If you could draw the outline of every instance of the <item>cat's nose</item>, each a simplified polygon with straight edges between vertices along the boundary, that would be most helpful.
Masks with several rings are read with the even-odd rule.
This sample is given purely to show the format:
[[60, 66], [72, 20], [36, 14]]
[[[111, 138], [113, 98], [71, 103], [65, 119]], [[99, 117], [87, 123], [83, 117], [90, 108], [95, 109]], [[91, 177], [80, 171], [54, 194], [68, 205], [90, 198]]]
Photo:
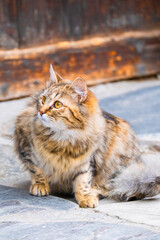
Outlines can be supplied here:
[[42, 111], [39, 112], [41, 116], [45, 113]]

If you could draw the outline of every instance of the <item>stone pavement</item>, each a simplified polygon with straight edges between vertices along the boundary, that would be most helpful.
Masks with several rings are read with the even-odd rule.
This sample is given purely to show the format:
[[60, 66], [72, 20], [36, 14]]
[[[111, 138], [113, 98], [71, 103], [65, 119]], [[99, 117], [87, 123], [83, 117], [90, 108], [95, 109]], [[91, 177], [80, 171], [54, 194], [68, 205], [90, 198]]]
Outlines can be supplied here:
[[[21, 111], [25, 106], [27, 99], [21, 99], [19, 100], [4, 102], [0, 103], [0, 110], [1, 114], [0, 121], [0, 215], [0, 240], [39, 239], [37, 240], [64, 239], [109, 240], [125, 240], [129, 239], [138, 240], [160, 240], [160, 195], [152, 198], [139, 201], [119, 203], [105, 199], [101, 200], [99, 206], [95, 209], [80, 209], [73, 199], [66, 196], [60, 197], [51, 196], [40, 198], [31, 196], [27, 193], [30, 181], [28, 173], [23, 170], [13, 151], [13, 140], [14, 119]], [[160, 168], [160, 81], [155, 79], [146, 81], [134, 81], [111, 83], [92, 87], [92, 90], [96, 95], [99, 100], [102, 107], [107, 111], [129, 121], [137, 135], [140, 143], [143, 159], [147, 163], [151, 163]]]

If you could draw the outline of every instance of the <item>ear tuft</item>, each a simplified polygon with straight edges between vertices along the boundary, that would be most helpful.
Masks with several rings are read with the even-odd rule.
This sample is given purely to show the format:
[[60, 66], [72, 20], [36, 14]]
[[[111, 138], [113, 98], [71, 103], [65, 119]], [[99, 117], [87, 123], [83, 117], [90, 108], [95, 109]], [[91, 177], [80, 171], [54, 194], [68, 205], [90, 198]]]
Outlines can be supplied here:
[[50, 80], [51, 82], [56, 84], [57, 83], [63, 82], [63, 78], [54, 70], [52, 64], [50, 66]]
[[76, 78], [73, 82], [72, 85], [79, 97], [79, 101], [82, 102], [84, 102], [86, 100], [87, 94], [87, 86], [85, 81], [80, 77]]
[[58, 80], [55, 72], [51, 63], [50, 68], [50, 79], [53, 83], [57, 84], [55, 83], [58, 83]]

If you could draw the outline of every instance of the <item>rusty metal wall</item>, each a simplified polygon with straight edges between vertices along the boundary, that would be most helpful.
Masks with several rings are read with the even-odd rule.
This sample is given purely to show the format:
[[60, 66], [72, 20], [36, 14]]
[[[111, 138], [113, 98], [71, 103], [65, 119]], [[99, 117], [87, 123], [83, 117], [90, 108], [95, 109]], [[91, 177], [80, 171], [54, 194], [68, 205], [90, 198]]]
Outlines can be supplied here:
[[83, 76], [89, 84], [97, 84], [101, 82], [111, 81], [156, 73], [160, 71], [160, 0], [123, 0], [119, 1], [115, 0], [48, 0], [0, 0], [0, 100], [25, 96], [42, 87], [43, 83], [48, 77], [48, 67], [50, 63], [53, 63], [57, 71], [66, 78], [73, 78], [79, 75]]

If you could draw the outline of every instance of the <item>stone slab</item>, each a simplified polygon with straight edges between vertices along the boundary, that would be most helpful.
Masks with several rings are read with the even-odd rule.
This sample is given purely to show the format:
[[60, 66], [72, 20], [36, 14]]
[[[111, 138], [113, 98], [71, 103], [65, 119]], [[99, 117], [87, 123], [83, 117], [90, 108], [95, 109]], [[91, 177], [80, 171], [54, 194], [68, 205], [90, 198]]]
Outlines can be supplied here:
[[104, 215], [104, 213], [99, 213], [92, 209], [80, 209], [77, 204], [64, 199], [51, 196], [41, 198], [30, 196], [27, 191], [3, 186], [0, 186], [0, 240], [22, 240], [20, 239], [35, 240], [51, 240], [55, 239], [59, 240], [68, 239], [72, 240], [76, 239], [79, 240], [83, 239], [90, 240], [94, 239], [99, 240], [118, 240], [122, 239], [145, 240], [156, 240], [160, 239], [160, 231], [149, 229], [145, 226], [138, 226], [125, 223], [115, 217], [115, 219]]
[[126, 240], [130, 239], [135, 240], [160, 240], [160, 233], [154, 233], [151, 231], [143, 228], [137, 227], [129, 227], [121, 225], [113, 224], [108, 224], [100, 222], [94, 222], [80, 221], [74, 222], [70, 222], [57, 222], [55, 223], [33, 224], [11, 223], [11, 222], [0, 224], [0, 239], [15, 240], [20, 240], [24, 239], [29, 240], [55, 240], [53, 239], [60, 240], [118, 240]]
[[[155, 196], [157, 197], [148, 198], [150, 199], [145, 199], [138, 201], [115, 203], [111, 203], [108, 205], [104, 203], [101, 205], [97, 207], [97, 210], [104, 213], [108, 214], [110, 216], [117, 217], [121, 219], [126, 220], [130, 222], [134, 222], [147, 225], [154, 226], [158, 227], [160, 231], [160, 195]], [[103, 200], [107, 202], [107, 199]]]

